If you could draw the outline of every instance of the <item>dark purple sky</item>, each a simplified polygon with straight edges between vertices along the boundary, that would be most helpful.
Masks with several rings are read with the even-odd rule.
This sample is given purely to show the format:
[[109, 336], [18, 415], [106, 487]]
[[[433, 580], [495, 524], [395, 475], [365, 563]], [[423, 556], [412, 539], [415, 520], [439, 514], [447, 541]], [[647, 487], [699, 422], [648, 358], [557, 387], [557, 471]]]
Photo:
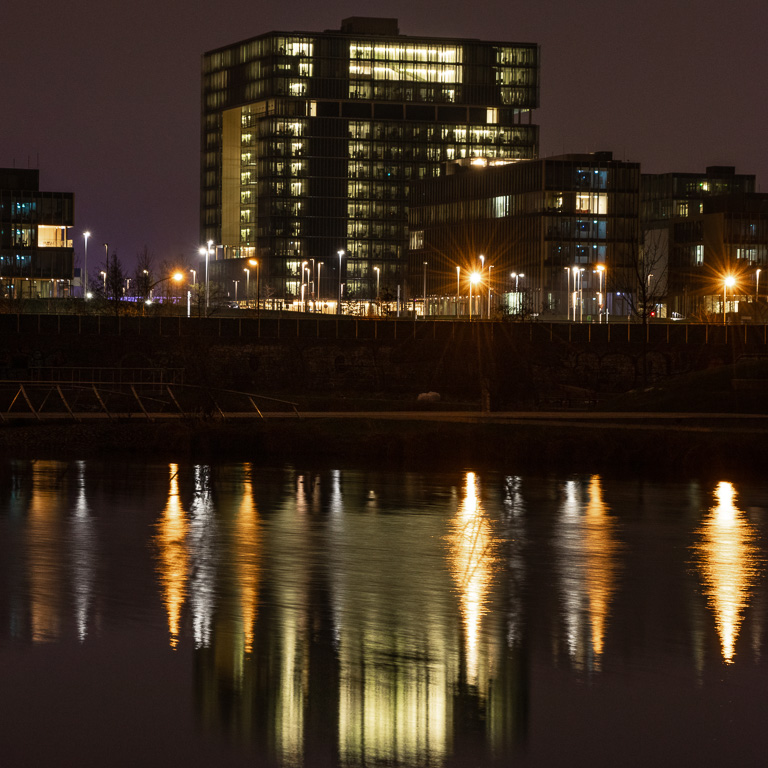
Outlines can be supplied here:
[[541, 127], [541, 155], [611, 149], [618, 158], [641, 162], [646, 172], [697, 171], [711, 164], [735, 165], [738, 171], [756, 173], [762, 189], [768, 192], [768, 153], [766, 149], [768, 61], [765, 36], [768, 25], [767, 0], [737, 0], [733, 3], [711, 0], [584, 0], [580, 3], [549, 0], [467, 2], [440, 0], [376, 3], [336, 1], [260, 3], [249, 0], [130, 0], [121, 4], [92, 0], [4, 2], [0, 54], [0, 166], [39, 167], [43, 189], [76, 192], [77, 252], [82, 253], [82, 230], [92, 230], [89, 251], [107, 241], [128, 265], [145, 243], [159, 259], [195, 254], [198, 247], [198, 198], [200, 59], [202, 52], [274, 29], [311, 31], [338, 28], [342, 18], [355, 15], [397, 16], [403, 34], [466, 37], [539, 43], [542, 48], [541, 108], [535, 115]]

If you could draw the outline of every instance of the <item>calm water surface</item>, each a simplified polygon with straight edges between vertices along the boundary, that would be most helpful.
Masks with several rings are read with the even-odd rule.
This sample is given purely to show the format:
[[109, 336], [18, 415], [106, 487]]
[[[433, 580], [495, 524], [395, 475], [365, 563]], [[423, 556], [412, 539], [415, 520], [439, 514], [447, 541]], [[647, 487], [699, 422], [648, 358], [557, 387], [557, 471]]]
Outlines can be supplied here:
[[0, 467], [0, 666], [2, 673], [0, 753], [4, 765], [357, 766], [763, 765], [768, 747], [766, 636], [766, 484], [626, 481], [597, 476], [524, 477], [494, 473], [419, 474], [288, 468], [268, 470], [249, 465], [145, 465], [42, 462], [7, 462]]

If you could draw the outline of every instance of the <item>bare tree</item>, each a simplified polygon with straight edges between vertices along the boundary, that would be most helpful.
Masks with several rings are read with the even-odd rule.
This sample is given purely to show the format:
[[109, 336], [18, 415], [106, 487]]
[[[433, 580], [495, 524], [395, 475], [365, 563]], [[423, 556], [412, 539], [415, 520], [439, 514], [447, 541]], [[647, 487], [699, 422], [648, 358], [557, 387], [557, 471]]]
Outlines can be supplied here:
[[642, 341], [642, 371], [643, 387], [647, 386], [648, 375], [647, 356], [647, 325], [650, 319], [655, 316], [658, 307], [666, 297], [667, 293], [669, 259], [667, 234], [666, 230], [650, 230], [646, 232], [643, 244], [635, 247], [623, 264], [614, 266], [608, 278], [612, 291], [621, 296], [632, 315], [640, 320], [643, 326]]
[[106, 301], [110, 302], [115, 315], [119, 316], [121, 309], [121, 304], [124, 294], [124, 290], [126, 274], [119, 258], [115, 252], [111, 257], [107, 254], [107, 260], [103, 270], [104, 274], [102, 282], [98, 285], [97, 292], [101, 293]]
[[668, 265], [669, 261], [666, 234], [666, 230], [652, 230], [646, 233], [644, 244], [637, 246], [623, 264], [614, 266], [607, 275], [611, 291], [621, 296], [632, 316], [637, 317], [645, 327], [650, 318], [654, 316], [658, 307], [666, 297], [667, 291]]
[[152, 283], [154, 278], [153, 273], [154, 257], [145, 245], [140, 253], [137, 255], [136, 266], [134, 274], [134, 294], [139, 301], [143, 303], [149, 299]]

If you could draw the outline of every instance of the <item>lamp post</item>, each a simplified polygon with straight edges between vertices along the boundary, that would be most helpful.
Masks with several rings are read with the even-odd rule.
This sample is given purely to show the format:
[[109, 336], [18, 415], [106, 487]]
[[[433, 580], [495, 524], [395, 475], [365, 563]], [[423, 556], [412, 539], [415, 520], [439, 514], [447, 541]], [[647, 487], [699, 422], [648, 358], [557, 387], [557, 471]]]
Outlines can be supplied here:
[[243, 268], [246, 275], [246, 292], [245, 294], [246, 306], [249, 307], [250, 297], [249, 287], [250, 279], [250, 270], [247, 268]]
[[579, 322], [582, 323], [583, 321], [583, 274], [585, 270], [582, 267], [579, 271]]
[[342, 259], [344, 254], [344, 250], [339, 250], [337, 254], [339, 258], [339, 270], [338, 293], [338, 297], [337, 314], [341, 315], [342, 289], [342, 282], [341, 278], [342, 270]]
[[[176, 273], [160, 279], [148, 285], [147, 290], [147, 297], [144, 302], [144, 305], [151, 305], [153, 302], [153, 297], [152, 293], [154, 288], [161, 283], [170, 280], [174, 280], [178, 285], [183, 281], [184, 277], [183, 272], [174, 272]], [[149, 281], [149, 274], [147, 270], [143, 270], [143, 274], [147, 275], [147, 281]]]
[[239, 280], [233, 280], [234, 286], [234, 301], [237, 302], [237, 294], [238, 284]]
[[759, 267], [756, 271], [756, 286], [755, 301], [759, 303], [759, 281], [761, 270]]
[[196, 283], [196, 270], [192, 269], [188, 270], [192, 273], [192, 285], [193, 287]]
[[472, 285], [477, 283], [481, 280], [480, 276], [477, 272], [473, 272], [470, 276], [469, 281], [469, 319], [471, 323], [472, 317]]
[[211, 252], [211, 248], [213, 244], [213, 240], [207, 240], [207, 247], [202, 247], [199, 249], [199, 253], [205, 256], [205, 298], [206, 316], [209, 306], [209, 260]]
[[726, 294], [727, 288], [734, 286], [736, 281], [734, 277], [730, 275], [726, 275], [724, 279], [723, 298], [723, 321], [724, 327], [726, 324]]
[[106, 281], [107, 275], [106, 271], [100, 271], [99, 273], [103, 279], [103, 289], [106, 296]]
[[109, 258], [108, 243], [104, 243], [105, 252], [105, 256], [106, 262], [105, 261], [104, 281], [104, 293], [106, 299], [107, 285], [106, 287], [107, 278], [107, 274], [109, 267]]
[[249, 259], [249, 264], [256, 267], [256, 291], [257, 295], [256, 298], [257, 318], [260, 310], [260, 267], [258, 260], [254, 259]]
[[81, 295], [86, 301], [88, 297], [88, 282], [87, 259], [87, 255], [88, 239], [92, 234], [88, 231], [83, 232], [84, 242], [84, 263], [83, 274], [81, 277]]
[[380, 289], [380, 267], [374, 267], [374, 271], [376, 272], [376, 298], [377, 306], [378, 308]]
[[576, 306], [578, 303], [578, 289], [576, 286], [578, 285], [579, 269], [578, 267], [571, 267], [573, 274], [573, 293], [571, 296], [571, 303], [573, 306], [573, 322], [576, 323]]
[[[509, 276], [515, 280], [515, 300], [517, 312], [520, 313], [522, 310], [522, 303], [519, 298], [519, 279], [525, 276], [521, 273], [511, 272]], [[493, 267], [489, 267], [489, 271], [490, 269]], [[490, 276], [490, 270], [489, 272], [489, 278]]]
[[457, 281], [456, 306], [456, 317], [458, 320], [459, 314], [460, 290], [460, 267], [458, 266], [456, 267]]
[[423, 263], [424, 270], [423, 271], [423, 317], [425, 321], [427, 317], [427, 303], [426, 305], [427, 297], [427, 264], [428, 264], [425, 260]]
[[599, 290], [598, 294], [599, 310], [599, 323], [602, 323], [603, 311], [603, 278], [605, 270], [605, 266], [601, 264], [597, 264], [597, 269], [599, 277]]
[[490, 320], [491, 312], [491, 279], [492, 281], [491, 272], [492, 268], [493, 270], [493, 265], [489, 265], [488, 278], [488, 303], [487, 316]]
[[[482, 280], [482, 275], [484, 271], [484, 260], [485, 258], [483, 254], [480, 254], [479, 257], [481, 263], [480, 278]], [[482, 302], [480, 299], [480, 310], [479, 314], [482, 320], [483, 311], [482, 313]], [[479, 292], [480, 291], [476, 292], [476, 296], [480, 296]]]
[[570, 321], [570, 303], [571, 305], [570, 296], [570, 267], [565, 267], [567, 286], [566, 284], [567, 312], [567, 320]]
[[321, 270], [324, 262], [317, 262], [317, 302], [320, 303], [321, 301]]

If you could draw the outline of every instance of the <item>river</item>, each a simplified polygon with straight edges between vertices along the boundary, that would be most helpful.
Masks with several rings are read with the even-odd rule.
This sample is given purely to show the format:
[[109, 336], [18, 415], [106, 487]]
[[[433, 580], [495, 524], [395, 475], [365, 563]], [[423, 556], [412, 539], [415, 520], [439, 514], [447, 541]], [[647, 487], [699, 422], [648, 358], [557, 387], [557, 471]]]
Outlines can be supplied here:
[[768, 744], [763, 705], [768, 687], [766, 557], [767, 483], [632, 480], [590, 474], [535, 476], [473, 471], [400, 473], [288, 466], [270, 469], [244, 463], [212, 465], [105, 462], [5, 461], [0, 467], [0, 656], [3, 684], [0, 752], [6, 765], [149, 766], [535, 766], [762, 765]]

